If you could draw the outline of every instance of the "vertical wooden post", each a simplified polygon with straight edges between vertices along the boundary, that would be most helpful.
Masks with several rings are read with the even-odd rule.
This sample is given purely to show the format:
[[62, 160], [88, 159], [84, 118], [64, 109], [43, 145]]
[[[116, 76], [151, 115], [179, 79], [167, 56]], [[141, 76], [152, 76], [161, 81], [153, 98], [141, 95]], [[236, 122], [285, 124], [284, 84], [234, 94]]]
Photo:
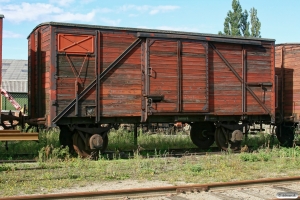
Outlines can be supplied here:
[[182, 44], [180, 40], [178, 40], [177, 43], [177, 74], [178, 78], [177, 89], [177, 96], [178, 94], [177, 103], [177, 112], [182, 112], [182, 54]]

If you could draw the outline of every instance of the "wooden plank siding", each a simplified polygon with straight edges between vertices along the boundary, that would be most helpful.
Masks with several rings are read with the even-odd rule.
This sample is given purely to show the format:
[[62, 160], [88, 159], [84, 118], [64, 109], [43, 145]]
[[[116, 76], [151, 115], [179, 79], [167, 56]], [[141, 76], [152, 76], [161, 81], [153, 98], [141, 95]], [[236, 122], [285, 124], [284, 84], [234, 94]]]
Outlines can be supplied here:
[[[220, 56], [211, 48], [209, 51], [209, 64], [210, 104], [210, 112], [217, 114], [224, 114], [242, 113], [242, 83], [231, 70]], [[268, 45], [262, 46], [260, 47], [247, 45], [231, 44], [221, 43], [223, 44], [216, 43], [215, 46], [224, 57], [230, 64], [240, 77], [242, 77], [242, 49], [244, 48], [246, 52], [246, 71], [247, 69], [245, 80], [247, 83], [256, 82], [268, 82], [274, 85], [274, 75], [272, 74], [273, 68], [271, 61], [274, 57], [271, 53], [272, 46]], [[271, 95], [274, 91], [272, 86], [263, 88], [255, 86], [248, 86], [258, 98], [270, 111], [274, 113], [274, 97]], [[249, 114], [254, 113], [266, 113], [265, 109], [261, 106], [249, 91], [247, 89], [246, 96], [246, 108], [245, 112]]]
[[[49, 23], [40, 26], [33, 31], [28, 38], [29, 58], [29, 107], [33, 117], [50, 117], [46, 125], [51, 126], [51, 121], [62, 113], [56, 121], [62, 118], [96, 118], [95, 122], [104, 118], [132, 117], [145, 119], [151, 115], [169, 116], [190, 115], [197, 116], [210, 115], [254, 115], [258, 116], [275, 115], [275, 85], [274, 40], [247, 40], [231, 38], [225, 38], [223, 42], [219, 35], [214, 40], [213, 36], [201, 37], [168, 32], [155, 35], [157, 33], [131, 29], [107, 28], [91, 26]], [[96, 77], [105, 72], [98, 83]], [[159, 98], [151, 103], [148, 102], [150, 98]], [[289, 72], [285, 75], [290, 78], [294, 75]], [[92, 39], [82, 43], [85, 37]], [[81, 94], [80, 98], [76, 102], [76, 96]], [[291, 83], [287, 81], [286, 88]], [[258, 83], [268, 83], [262, 86]], [[300, 85], [294, 86], [300, 90]], [[59, 43], [63, 39], [65, 43]]]
[[[141, 47], [137, 46], [128, 55], [123, 58], [119, 64], [112, 70], [106, 76], [101, 82], [101, 86], [100, 90], [101, 98], [100, 102], [101, 108], [100, 107], [101, 116], [140, 116], [141, 114], [141, 59]], [[120, 41], [120, 49], [116, 51], [115, 48], [110, 49], [109, 43], [107, 42], [107, 46], [103, 46], [103, 52], [109, 55], [109, 51], [117, 52], [111, 56], [106, 57], [103, 53], [103, 68], [105, 68], [112, 62], [133, 42], [132, 37], [129, 37], [126, 41], [126, 39]], [[112, 42], [113, 46], [117, 46], [117, 45], [113, 38], [109, 38]]]
[[[210, 107], [210, 112], [224, 114], [229, 114], [235, 112], [241, 112], [242, 101], [241, 84], [240, 82], [230, 70], [226, 64], [214, 50], [210, 48], [209, 51], [209, 81], [210, 89], [209, 87], [210, 101], [209, 103]], [[242, 67], [242, 62], [241, 49], [242, 51], [241, 45], [231, 44], [222, 44], [216, 43], [215, 46], [225, 58], [237, 72], [241, 77]]]
[[[275, 74], [274, 67], [274, 55], [274, 45], [267, 44], [263, 44], [262, 46], [257, 47], [251, 46], [247, 46], [246, 50], [247, 52], [247, 79], [246, 77], [248, 83], [259, 82], [271, 83], [273, 86], [249, 86], [255, 94], [266, 107], [273, 113], [275, 113], [275, 98], [274, 91], [275, 85], [274, 78]], [[261, 107], [263, 106], [258, 106], [257, 102], [247, 90], [247, 112], [261, 113], [266, 111]]]
[[208, 61], [207, 52], [208, 48], [207, 43], [195, 42], [191, 42], [184, 41], [182, 44], [182, 69], [181, 74], [182, 72], [182, 105], [183, 109], [182, 112], [209, 112], [208, 93], [208, 64], [207, 59]]
[[275, 59], [276, 57], [275, 64], [276, 70], [276, 74], [278, 77], [278, 99], [279, 105], [275, 112], [281, 113], [282, 117], [298, 122], [300, 118], [300, 105], [299, 101], [300, 97], [300, 73], [298, 69], [300, 68], [300, 44], [282, 44], [276, 45], [275, 52], [276, 50]]

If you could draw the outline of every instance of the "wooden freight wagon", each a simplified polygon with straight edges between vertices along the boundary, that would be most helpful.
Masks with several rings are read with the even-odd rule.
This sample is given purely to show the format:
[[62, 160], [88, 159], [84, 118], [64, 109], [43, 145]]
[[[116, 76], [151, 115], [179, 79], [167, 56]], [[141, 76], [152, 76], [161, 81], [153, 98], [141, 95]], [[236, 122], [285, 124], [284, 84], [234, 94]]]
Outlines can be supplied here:
[[[107, 132], [113, 124], [124, 123], [183, 122], [190, 123], [192, 127], [191, 138], [195, 144], [201, 148], [208, 148], [215, 140], [222, 149], [227, 149], [230, 143], [233, 149], [241, 140], [243, 127], [255, 121], [265, 121], [269, 122], [274, 119], [275, 109], [275, 95], [274, 84], [275, 70], [274, 56], [275, 52], [274, 39], [230, 37], [216, 35], [158, 30], [110, 27], [49, 22], [38, 25], [28, 37], [29, 52], [29, 102], [30, 116], [50, 127], [56, 125], [61, 128], [60, 140], [62, 144], [72, 146], [82, 156], [88, 155], [98, 149], [104, 150], [107, 144]], [[104, 128], [102, 124], [110, 124]]]
[[275, 66], [276, 74], [278, 81], [278, 105], [276, 109], [276, 119], [279, 126], [277, 126], [277, 136], [281, 143], [287, 146], [292, 146], [294, 138], [294, 131], [296, 127], [299, 123], [300, 115], [300, 75], [299, 71], [300, 67], [300, 44], [294, 43], [288, 43], [284, 44], [277, 44], [275, 49], [276, 55]]

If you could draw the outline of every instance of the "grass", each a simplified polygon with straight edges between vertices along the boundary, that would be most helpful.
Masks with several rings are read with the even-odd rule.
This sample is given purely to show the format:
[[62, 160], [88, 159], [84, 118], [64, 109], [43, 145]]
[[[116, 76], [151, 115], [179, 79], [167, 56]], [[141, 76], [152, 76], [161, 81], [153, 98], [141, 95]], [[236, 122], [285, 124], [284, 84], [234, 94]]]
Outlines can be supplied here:
[[273, 136], [267, 133], [261, 132], [259, 132], [255, 134], [249, 134], [247, 138], [245, 136], [244, 139], [242, 142], [242, 146], [246, 145], [250, 147], [254, 150], [257, 150], [258, 148], [267, 147], [269, 148], [273, 146], [279, 146], [279, 142], [275, 135]]
[[[9, 151], [5, 151], [3, 143], [0, 147], [0, 151], [6, 153], [6, 159], [12, 159], [11, 157], [15, 152], [32, 154], [38, 161], [38, 163], [30, 164], [4, 164], [0, 165], [0, 196], [7, 196], [53, 192], [59, 189], [90, 185], [91, 183], [100, 184], [104, 181], [133, 180], [143, 181], [160, 180], [175, 184], [180, 182], [191, 183], [196, 183], [219, 182], [250, 179], [267, 178], [285, 176], [300, 175], [299, 169], [300, 161], [300, 151], [299, 147], [287, 149], [278, 146], [278, 142], [275, 138], [271, 146], [272, 138], [267, 134], [259, 133], [256, 135], [251, 135], [243, 141], [243, 145], [253, 146], [254, 153], [246, 153], [238, 154], [224, 153], [224, 155], [216, 155], [196, 156], [177, 158], [170, 158], [165, 156], [162, 152], [171, 148], [189, 148], [196, 147], [191, 141], [188, 135], [180, 132], [175, 136], [168, 136], [161, 134], [155, 134], [139, 133], [138, 144], [145, 149], [158, 149], [154, 158], [148, 159], [143, 159], [138, 153], [134, 153], [132, 158], [126, 160], [122, 160], [116, 155], [113, 160], [109, 160], [104, 156], [100, 156], [98, 161], [83, 160], [69, 155], [68, 150], [60, 148], [58, 141], [58, 129], [52, 129], [41, 133], [39, 142], [11, 142], [9, 145]], [[109, 143], [108, 150], [135, 150], [136, 146], [133, 143], [133, 133], [121, 129], [116, 131], [111, 131], [109, 135]], [[46, 153], [47, 146], [53, 146], [52, 154], [48, 155]]]
[[[171, 148], [173, 149], [180, 148], [198, 148], [192, 142], [188, 134], [183, 132], [179, 132], [178, 131], [176, 135], [154, 134], [148, 133], [143, 133], [139, 130], [137, 141], [139, 146], [143, 147], [145, 149], [154, 149], [167, 150]], [[136, 149], [136, 146], [134, 144], [134, 133], [123, 129], [120, 129], [115, 131], [111, 131], [109, 134], [109, 143], [108, 150], [116, 150], [114, 149], [127, 150]]]
[[299, 147], [289, 149], [276, 147], [271, 149], [260, 149], [255, 153], [248, 153], [236, 154], [224, 153], [224, 155], [216, 155], [196, 156], [177, 158], [170, 158], [163, 155], [159, 155], [155, 158], [149, 159], [144, 159], [137, 154], [132, 159], [124, 160], [116, 158], [113, 160], [108, 160], [102, 156], [98, 161], [92, 161], [69, 157], [59, 158], [54, 156], [48, 160], [44, 160], [34, 164], [4, 164], [0, 166], [0, 196], [7, 196], [53, 192], [59, 189], [90, 185], [91, 183], [100, 185], [104, 182], [109, 181], [134, 180], [143, 181], [152, 181], [159, 180], [174, 184], [185, 182], [186, 183], [196, 183], [219, 182], [265, 178], [300, 175], [299, 169], [300, 161], [300, 151]]

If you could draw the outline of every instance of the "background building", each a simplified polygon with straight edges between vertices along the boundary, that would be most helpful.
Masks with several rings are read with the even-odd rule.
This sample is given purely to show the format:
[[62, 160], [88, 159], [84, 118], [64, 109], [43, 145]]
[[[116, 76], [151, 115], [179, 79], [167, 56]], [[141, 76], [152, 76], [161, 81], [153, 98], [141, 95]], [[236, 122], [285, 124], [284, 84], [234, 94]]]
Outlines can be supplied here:
[[[22, 108], [23, 108], [25, 104], [27, 107], [28, 103], [28, 61], [26, 60], [2, 59], [2, 88], [11, 94], [12, 97], [19, 103]], [[14, 106], [3, 96], [2, 97], [2, 110], [15, 110]]]

